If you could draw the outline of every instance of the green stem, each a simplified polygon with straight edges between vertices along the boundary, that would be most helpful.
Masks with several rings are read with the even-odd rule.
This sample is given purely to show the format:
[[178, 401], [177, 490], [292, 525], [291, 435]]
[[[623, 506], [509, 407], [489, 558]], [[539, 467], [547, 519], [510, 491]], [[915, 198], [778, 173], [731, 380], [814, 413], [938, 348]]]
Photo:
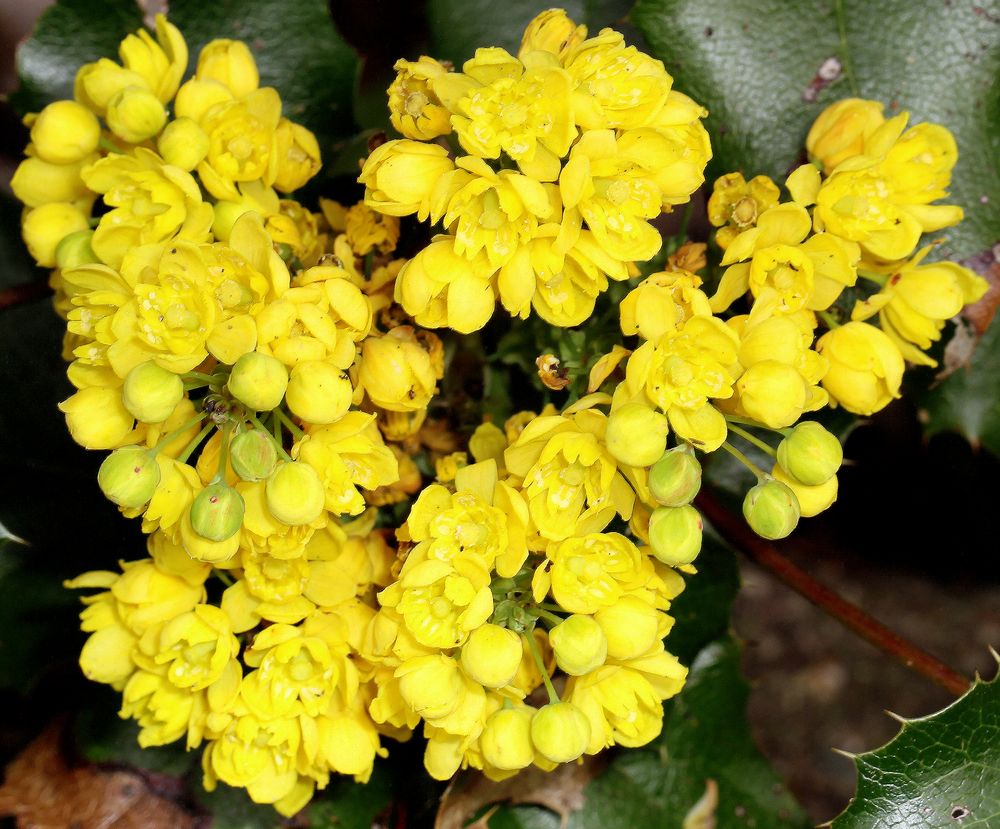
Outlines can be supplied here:
[[213, 569], [213, 574], [219, 578], [222, 582], [228, 586], [231, 586], [235, 583], [233, 577], [223, 570]]
[[770, 476], [765, 473], [744, 454], [727, 442], [724, 442], [721, 447], [726, 450], [755, 474], [759, 481], [764, 480]]
[[202, 412], [181, 426], [160, 439], [154, 447], [150, 451], [155, 454], [179, 436], [201, 421], [207, 416], [207, 412]]
[[831, 331], [841, 325], [829, 311], [817, 311], [816, 314], [827, 326]]
[[113, 144], [110, 140], [103, 136], [101, 136], [98, 143], [98, 146], [110, 153], [119, 154], [124, 154], [121, 149]]
[[277, 439], [265, 428], [254, 414], [247, 412], [246, 415], [253, 425], [269, 439], [275, 447], [281, 457], [286, 461], [291, 462], [292, 459], [284, 449], [279, 439]]
[[559, 625], [565, 620], [553, 613], [543, 609], [539, 605], [535, 605], [528, 609], [531, 613], [550, 622], [554, 625]]
[[763, 451], [772, 457], [776, 457], [776, 450], [768, 444], [748, 431], [739, 427], [733, 423], [728, 424], [729, 430], [735, 433], [750, 443]]
[[680, 227], [676, 236], [686, 242], [688, 228], [693, 209], [693, 203], [689, 200], [685, 205], [682, 215]]
[[846, 17], [842, 0], [836, 0], [835, 8], [840, 46], [840, 54], [843, 74], [847, 79], [852, 93], [855, 97], [860, 94], [850, 57], [850, 51], [846, 29]]
[[182, 375], [182, 377], [200, 381], [207, 385], [216, 382], [215, 375], [211, 375], [195, 371], [190, 371]]
[[888, 276], [874, 272], [860, 269], [857, 272], [859, 277], [883, 287], [885, 286], [888, 280]]
[[186, 463], [193, 452], [215, 426], [214, 421], [205, 425], [205, 426], [185, 448], [182, 452], [176, 459], [179, 463]]
[[543, 661], [536, 641], [533, 634], [533, 630], [529, 629], [521, 635], [525, 637], [530, 652], [542, 677], [549, 699], [550, 704], [554, 704], [560, 702], [560, 698], [556, 692]]
[[223, 430], [219, 455], [219, 461], [217, 471], [211, 483], [218, 483], [224, 481], [228, 464], [230, 445], [230, 438], [233, 426], [231, 421], [226, 424]]
[[289, 429], [296, 438], [301, 439], [307, 434], [299, 427], [280, 409], [276, 409], [275, 413], [277, 417], [284, 426]]

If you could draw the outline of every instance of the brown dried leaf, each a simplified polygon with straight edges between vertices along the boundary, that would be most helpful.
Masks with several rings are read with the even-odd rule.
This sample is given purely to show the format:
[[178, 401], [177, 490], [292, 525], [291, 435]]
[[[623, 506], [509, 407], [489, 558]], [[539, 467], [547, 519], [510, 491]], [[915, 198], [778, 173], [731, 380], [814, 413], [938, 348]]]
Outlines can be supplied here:
[[715, 780], [707, 779], [705, 792], [686, 814], [681, 829], [716, 829], [716, 814], [718, 806], [719, 796], [718, 786]]
[[980, 300], [964, 309], [962, 315], [972, 323], [978, 335], [982, 336], [990, 325], [1000, 305], [1000, 262], [994, 261], [988, 267], [981, 270], [970, 264], [973, 269], [980, 273], [989, 283], [989, 288], [987, 292]]
[[560, 391], [566, 388], [571, 382], [566, 368], [561, 367], [559, 358], [552, 354], [544, 354], [535, 359], [539, 377], [544, 385], [551, 390]]
[[[480, 773], [471, 771], [457, 776], [445, 791], [433, 829], [461, 829], [469, 818], [484, 806], [503, 803], [540, 805], [559, 815], [562, 827], [566, 826], [571, 814], [583, 808], [585, 799], [583, 791], [587, 784], [605, 768], [606, 760], [600, 756], [588, 756], [578, 763], [562, 764], [550, 773], [531, 767], [501, 782], [490, 781]], [[467, 829], [485, 829], [491, 810]]]
[[70, 766], [62, 755], [60, 744], [63, 729], [61, 723], [51, 725], [7, 766], [5, 782], [0, 787], [0, 816], [13, 816], [19, 829], [108, 829], [193, 829], [197, 823], [194, 817], [172, 801], [154, 794], [142, 776], [131, 771], [103, 769], [94, 765]]
[[682, 270], [694, 273], [707, 266], [707, 247], [706, 243], [688, 242], [683, 244], [672, 254], [668, 258], [669, 270]]

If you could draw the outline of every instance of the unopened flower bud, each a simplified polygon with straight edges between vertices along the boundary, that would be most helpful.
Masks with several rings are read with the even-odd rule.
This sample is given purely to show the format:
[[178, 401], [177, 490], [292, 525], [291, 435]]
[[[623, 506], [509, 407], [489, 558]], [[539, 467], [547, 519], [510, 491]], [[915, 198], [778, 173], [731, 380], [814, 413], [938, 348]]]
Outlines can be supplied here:
[[800, 515], [800, 509], [796, 496], [787, 485], [776, 480], [769, 480], [758, 484], [749, 490], [743, 502], [743, 515], [750, 526], [758, 535], [771, 540], [781, 539], [789, 535], [796, 528]]
[[776, 464], [772, 472], [775, 479], [788, 486], [794, 494], [799, 505], [801, 517], [807, 518], [816, 516], [830, 507], [836, 500], [838, 494], [839, 484], [836, 475], [832, 476], [821, 484], [812, 486], [806, 485], [787, 473], [781, 466]]
[[53, 202], [30, 210], [24, 216], [22, 222], [22, 236], [31, 254], [41, 267], [55, 267], [57, 263], [56, 253], [58, 245], [69, 235], [88, 229], [89, 225], [87, 216], [73, 204], [61, 202]]
[[615, 459], [628, 466], [649, 467], [663, 455], [669, 426], [667, 417], [658, 411], [638, 403], [629, 403], [609, 415], [605, 440], [608, 450]]
[[166, 125], [157, 142], [159, 153], [167, 163], [187, 171], [192, 171], [207, 155], [209, 148], [209, 137], [195, 121], [188, 118], [178, 118]]
[[132, 368], [126, 377], [122, 391], [123, 402], [128, 411], [140, 421], [146, 423], [161, 423], [170, 416], [184, 395], [183, 383], [180, 376], [159, 366], [153, 361], [147, 361]]
[[588, 615], [576, 614], [570, 616], [550, 630], [549, 638], [558, 666], [566, 673], [573, 676], [579, 676], [587, 673], [604, 664], [608, 651], [608, 643], [602, 628], [594, 618]]
[[31, 141], [38, 156], [45, 161], [56, 164], [69, 164], [79, 161], [94, 152], [98, 145], [101, 129], [97, 118], [86, 108], [73, 100], [60, 100], [47, 105], [36, 117], [31, 127]]
[[689, 505], [678, 507], [658, 507], [651, 515], [649, 525], [649, 540], [654, 556], [662, 562], [671, 566], [679, 566], [691, 563], [697, 556], [700, 551], [702, 543], [703, 525], [700, 514]]
[[543, 706], [532, 719], [530, 731], [532, 741], [537, 751], [548, 760], [555, 763], [568, 763], [580, 757], [589, 744], [591, 729], [590, 723], [586, 716], [580, 709], [568, 702], [559, 702]]
[[648, 480], [650, 491], [659, 504], [669, 507], [679, 507], [690, 503], [701, 488], [702, 468], [693, 451], [688, 444], [683, 444], [666, 452], [650, 469]]
[[64, 270], [90, 264], [95, 264], [101, 262], [91, 247], [91, 240], [93, 236], [93, 231], [88, 229], [69, 234], [57, 245], [55, 253], [57, 267]]
[[323, 511], [325, 500], [325, 492], [323, 484], [314, 468], [303, 462], [283, 462], [278, 465], [268, 478], [265, 489], [267, 505], [273, 516], [283, 523], [294, 526], [308, 524], [316, 520]]
[[512, 771], [525, 768], [534, 761], [534, 749], [531, 738], [531, 723], [536, 710], [526, 706], [500, 709], [487, 718], [480, 739], [480, 749], [487, 764], [501, 770]]
[[228, 389], [233, 396], [250, 409], [257, 411], [271, 411], [282, 402], [288, 383], [288, 372], [284, 365], [274, 357], [257, 352], [250, 352], [240, 357], [233, 367], [228, 382]]
[[319, 425], [332, 423], [340, 419], [349, 410], [354, 390], [346, 373], [329, 362], [322, 360], [306, 360], [295, 365], [292, 369], [285, 394], [289, 409], [306, 422]]
[[140, 143], [158, 134], [163, 128], [167, 119], [167, 114], [163, 105], [153, 92], [143, 87], [129, 86], [117, 93], [108, 104], [106, 119], [112, 132], [121, 139], [132, 144]]
[[271, 440], [259, 431], [254, 430], [240, 433], [233, 438], [230, 444], [230, 464], [239, 477], [246, 481], [255, 481], [265, 479], [273, 472], [277, 459], [277, 452]]
[[501, 688], [509, 684], [518, 670], [523, 654], [520, 638], [513, 630], [492, 624], [485, 624], [472, 631], [461, 652], [461, 664], [466, 673], [475, 681], [488, 688]]
[[651, 650], [659, 638], [660, 615], [651, 604], [634, 595], [623, 595], [615, 604], [599, 610], [594, 616], [595, 621], [599, 624], [607, 640], [607, 652], [609, 657], [618, 660], [633, 659]]
[[212, 541], [221, 542], [230, 538], [241, 529], [245, 508], [242, 495], [222, 481], [205, 487], [192, 502], [190, 515], [191, 525], [196, 534]]
[[108, 455], [102, 463], [98, 472], [98, 483], [105, 496], [114, 503], [123, 507], [136, 509], [145, 506], [153, 496], [160, 481], [161, 473], [153, 452], [143, 447], [129, 446], [117, 450]]
[[538, 14], [528, 25], [523, 34], [519, 57], [537, 50], [542, 50], [563, 57], [574, 47], [584, 41], [587, 31], [586, 26], [578, 25], [561, 9], [549, 9]]
[[866, 139], [884, 122], [882, 102], [853, 98], [846, 98], [838, 101], [826, 108], [818, 117], [811, 128], [806, 140], [806, 145], [809, 156], [823, 164], [827, 176], [839, 164], [846, 159], [863, 153]]
[[447, 716], [457, 709], [461, 698], [462, 680], [460, 671], [455, 659], [440, 653], [407, 659], [396, 671], [395, 675], [399, 682], [399, 693], [403, 700], [412, 710], [426, 719], [432, 720]]
[[244, 41], [225, 39], [216, 39], [205, 45], [200, 53], [197, 65], [196, 78], [201, 81], [208, 80], [216, 81], [227, 87], [235, 97], [242, 98], [259, 87], [259, 75], [255, 59]]
[[66, 416], [66, 422], [72, 437], [79, 444], [89, 449], [111, 449], [121, 444], [133, 429], [134, 417], [124, 406], [119, 388], [93, 386], [79, 390], [58, 406]]
[[782, 440], [777, 449], [777, 460], [781, 468], [798, 481], [808, 486], [819, 486], [834, 476], [839, 469], [843, 459], [843, 450], [839, 440], [820, 424], [814, 421], [805, 421], [798, 424], [788, 436]]

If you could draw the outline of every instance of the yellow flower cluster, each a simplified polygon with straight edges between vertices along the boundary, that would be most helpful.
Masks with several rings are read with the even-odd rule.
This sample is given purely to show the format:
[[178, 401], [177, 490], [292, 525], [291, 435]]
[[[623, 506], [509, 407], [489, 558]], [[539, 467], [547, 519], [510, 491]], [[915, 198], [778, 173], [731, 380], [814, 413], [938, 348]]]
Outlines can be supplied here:
[[359, 181], [366, 186], [365, 203], [382, 213], [441, 224], [443, 232], [404, 266], [396, 283], [395, 298], [420, 325], [468, 333], [482, 328], [492, 315], [497, 299], [512, 316], [526, 318], [532, 310], [553, 326], [574, 326], [586, 320], [609, 281], [629, 278], [633, 262], [648, 260], [661, 248], [661, 237], [650, 221], [688, 199], [704, 180], [703, 169], [712, 155], [700, 106], [675, 89], [661, 62], [625, 44], [622, 35], [608, 28], [591, 38], [561, 10], [549, 10], [528, 25], [517, 57], [499, 48], [482, 48], [457, 72], [430, 57], [396, 63], [397, 77], [388, 92], [392, 124], [405, 137], [382, 144], [365, 162]]
[[[29, 119], [32, 143], [14, 177], [28, 248], [53, 274], [74, 394], [60, 405], [74, 440], [89, 449], [110, 450], [97, 477], [104, 494], [148, 533], [148, 557], [80, 576], [68, 586], [99, 591], [84, 599], [82, 669], [122, 693], [121, 716], [137, 720], [143, 747], [178, 741], [202, 749], [205, 787], [224, 782], [291, 816], [337, 773], [367, 780], [387, 738], [403, 740], [422, 729], [427, 770], [441, 780], [468, 766], [499, 780], [531, 765], [547, 770], [614, 745], [642, 746], [660, 734], [664, 701], [681, 690], [687, 671], [666, 648], [671, 606], [702, 547], [699, 452], [729, 451], [757, 473], [743, 513], [758, 534], [778, 539], [834, 503], [843, 449], [835, 436], [803, 415], [833, 404], [867, 415], [897, 397], [905, 359], [919, 363], [947, 320], [984, 292], [986, 283], [955, 263], [924, 264], [919, 235], [957, 221], [959, 209], [930, 204], [944, 194], [956, 152], [946, 129], [883, 118], [877, 103], [845, 100], [823, 113], [808, 138], [812, 163], [791, 174], [788, 203], [767, 177], [723, 176], [708, 203], [725, 269], [711, 297], [702, 286], [705, 245], [684, 245], [663, 269], [640, 280], [634, 262], [654, 256], [662, 242], [650, 221], [695, 191], [711, 154], [698, 105], [674, 90], [663, 66], [606, 29], [594, 37], [554, 9], [530, 22], [518, 55], [481, 48], [459, 73], [430, 58], [399, 62], [389, 97], [393, 125], [406, 137], [377, 146], [362, 166], [365, 200], [349, 207], [320, 198], [318, 213], [287, 196], [318, 173], [321, 153], [311, 132], [284, 117], [278, 92], [264, 87], [246, 44], [217, 40], [204, 47], [189, 81], [185, 40], [166, 19], [122, 42], [119, 63], [104, 59], [79, 70], [73, 101], [58, 101]], [[588, 393], [564, 408], [514, 414], [500, 427], [438, 389], [463, 345], [456, 337], [484, 327], [498, 299], [518, 324], [531, 313], [560, 328], [587, 322], [609, 280], [631, 280], [615, 310], [623, 339], [590, 368]], [[403, 215], [442, 223], [442, 231], [410, 259], [394, 258]], [[833, 305], [861, 276], [881, 287], [839, 325]], [[728, 441], [736, 435], [775, 459], [769, 472], [758, 468]], [[763, 430], [782, 434], [776, 449], [759, 436]]]

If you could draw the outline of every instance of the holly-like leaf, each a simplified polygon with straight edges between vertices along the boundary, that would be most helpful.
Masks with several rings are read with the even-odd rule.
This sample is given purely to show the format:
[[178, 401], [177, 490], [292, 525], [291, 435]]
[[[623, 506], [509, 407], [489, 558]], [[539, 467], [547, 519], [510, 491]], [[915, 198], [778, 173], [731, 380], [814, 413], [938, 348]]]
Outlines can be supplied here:
[[39, 19], [32, 35], [18, 49], [16, 62], [21, 86], [11, 97], [11, 104], [22, 114], [39, 110], [53, 100], [72, 97], [73, 83], [77, 70], [84, 64], [103, 57], [116, 58], [119, 44], [123, 37], [142, 26], [142, 12], [134, 0], [106, 0], [98, 6], [90, 0], [61, 0], [45, 11]]
[[739, 169], [748, 175], [763, 173], [782, 179], [801, 156], [808, 126], [828, 103], [852, 95], [884, 101], [888, 113], [909, 109], [913, 120], [943, 123], [955, 134], [960, 153], [948, 201], [962, 205], [967, 214], [964, 223], [945, 232], [950, 240], [947, 254], [963, 258], [989, 248], [1000, 236], [1000, 147], [995, 126], [1000, 116], [1000, 26], [988, 7], [967, 3], [914, 3], [909, 0], [890, 0], [877, 4], [852, 0], [759, 3], [754, 0], [639, 0], [630, 18], [675, 78], [675, 86], [706, 106], [715, 157], [710, 174]]
[[918, 827], [922, 829], [954, 829], [958, 827], [989, 827], [1000, 825], [1000, 683], [996, 678], [990, 682], [978, 681], [965, 695], [945, 709], [931, 716], [905, 721], [899, 734], [882, 748], [856, 756], [858, 779], [856, 795], [846, 810], [833, 821], [831, 829], [896, 829], [900, 827]]
[[[739, 673], [739, 646], [727, 637], [704, 648], [693, 663], [687, 685], [675, 699], [666, 703], [662, 736], [645, 747], [621, 751], [612, 758], [606, 770], [583, 789], [585, 806], [569, 815], [568, 829], [688, 829], [692, 826], [713, 826], [717, 829], [743, 829], [752, 826], [780, 829], [804, 828], [810, 823], [753, 743], [746, 719], [747, 685]], [[490, 829], [522, 829], [560, 826], [558, 816], [536, 807], [503, 808], [489, 820]]]
[[183, 33], [190, 49], [192, 71], [202, 45], [215, 38], [232, 38], [246, 41], [258, 62], [262, 85], [276, 87], [282, 98], [284, 115], [316, 132], [322, 140], [354, 133], [352, 103], [357, 55], [344, 41], [335, 28], [324, 0], [256, 0], [250, 4], [242, 0], [219, 0], [209, 3], [198, 0], [172, 0], [169, 5], [169, 18]]

